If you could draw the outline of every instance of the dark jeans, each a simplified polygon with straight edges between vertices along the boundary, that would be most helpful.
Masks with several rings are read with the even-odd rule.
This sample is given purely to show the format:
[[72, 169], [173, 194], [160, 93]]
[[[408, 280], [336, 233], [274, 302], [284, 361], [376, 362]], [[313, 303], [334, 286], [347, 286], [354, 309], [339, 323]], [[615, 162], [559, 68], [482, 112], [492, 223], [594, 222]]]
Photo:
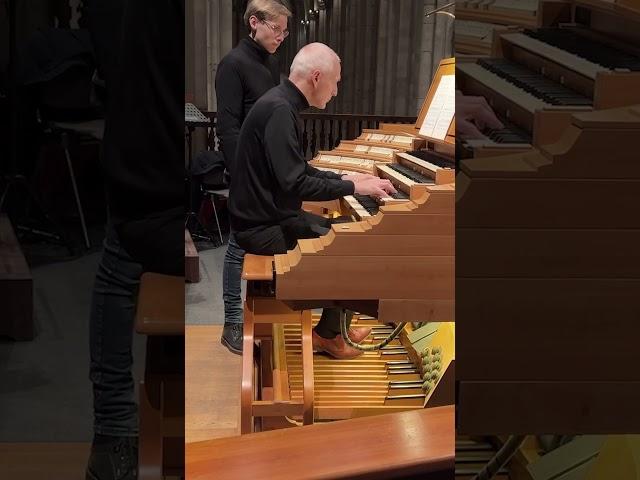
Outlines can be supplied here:
[[145, 270], [172, 275], [184, 275], [184, 216], [182, 208], [173, 210], [140, 220], [115, 223], [110, 222], [107, 229], [103, 252], [96, 276], [93, 292], [90, 319], [90, 379], [93, 383], [94, 405], [94, 433], [117, 436], [136, 436], [138, 432], [137, 405], [134, 394], [132, 343], [138, 288], [141, 275]]
[[[268, 255], [283, 254], [295, 247], [298, 239], [307, 238], [317, 238], [327, 233], [333, 222], [329, 219], [306, 212], [300, 212], [299, 217], [281, 225], [262, 226], [240, 232], [235, 232], [235, 239], [238, 245], [248, 253], [259, 255]], [[336, 308], [324, 308], [319, 323], [314, 329], [319, 336], [331, 339], [340, 334], [340, 310]], [[350, 324], [351, 315], [347, 316]]]
[[243, 323], [243, 310], [241, 292], [241, 285], [242, 281], [241, 277], [245, 252], [237, 243], [233, 232], [230, 232], [228, 245], [224, 260], [223, 273], [223, 288], [224, 318], [225, 323]]

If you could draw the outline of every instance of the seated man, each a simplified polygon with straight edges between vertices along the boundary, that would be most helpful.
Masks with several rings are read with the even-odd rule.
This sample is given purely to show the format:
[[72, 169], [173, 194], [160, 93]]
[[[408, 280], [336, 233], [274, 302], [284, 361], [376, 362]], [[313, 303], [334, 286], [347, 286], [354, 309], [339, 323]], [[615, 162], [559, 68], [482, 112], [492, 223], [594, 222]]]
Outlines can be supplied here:
[[[316, 169], [305, 161], [302, 147], [303, 125], [299, 112], [311, 106], [324, 109], [328, 101], [337, 94], [337, 84], [340, 79], [340, 59], [329, 47], [320, 43], [312, 43], [302, 48], [292, 62], [289, 78], [270, 90], [259, 99], [248, 114], [241, 128], [235, 160], [235, 169], [231, 182], [229, 208], [231, 225], [238, 243], [246, 252], [261, 255], [281, 254], [295, 247], [298, 239], [319, 237], [329, 231], [331, 220], [304, 212], [301, 208], [303, 201], [326, 201], [354, 194], [381, 196], [396, 192], [388, 180], [365, 174], [341, 175]], [[325, 309], [318, 325], [313, 332], [313, 349], [326, 352], [337, 358], [353, 358], [362, 353], [345, 343], [340, 334], [339, 311], [335, 309]], [[358, 343], [370, 333], [370, 328], [349, 329], [349, 337]]]

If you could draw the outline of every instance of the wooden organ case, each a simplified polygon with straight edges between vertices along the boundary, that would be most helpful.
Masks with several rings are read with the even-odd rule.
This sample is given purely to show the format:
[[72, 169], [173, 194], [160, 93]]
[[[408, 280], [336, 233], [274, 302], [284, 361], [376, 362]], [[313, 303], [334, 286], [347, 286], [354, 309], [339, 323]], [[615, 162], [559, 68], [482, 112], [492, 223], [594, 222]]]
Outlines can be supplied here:
[[[304, 208], [328, 215], [350, 215], [353, 222], [334, 224], [328, 234], [316, 239], [299, 240], [297, 246], [285, 254], [268, 257], [246, 255], [243, 276], [248, 282], [244, 332], [241, 433], [303, 424], [453, 404], [455, 351], [453, 322], [454, 318], [454, 162], [453, 77], [455, 66], [452, 58], [441, 62], [415, 126], [383, 126], [352, 141], [343, 141], [336, 150], [320, 153], [312, 162], [316, 167], [346, 173], [366, 171], [392, 180], [399, 193], [380, 199], [354, 195], [330, 202], [305, 203]], [[365, 343], [377, 342], [392, 330], [391, 323], [411, 322], [399, 336], [383, 350], [367, 352], [353, 360], [337, 360], [311, 353], [311, 329], [318, 316], [311, 309], [322, 307], [340, 307], [356, 312], [352, 326], [370, 325], [374, 334]], [[372, 160], [363, 171], [359, 160]], [[426, 130], [437, 133], [438, 138], [425, 135]]]
[[640, 353], [636, 341], [639, 334], [637, 294], [640, 290], [638, 264], [640, 185], [637, 139], [640, 134], [640, 106], [573, 114], [571, 125], [557, 142], [519, 154], [463, 160], [456, 181], [457, 322], [462, 323], [456, 339], [460, 358], [456, 366], [458, 389], [458, 432], [465, 434], [620, 433], [640, 430], [636, 409], [640, 401]]
[[518, 152], [557, 141], [568, 126], [574, 113], [613, 108], [640, 102], [640, 49], [639, 45], [640, 7], [637, 3], [601, 0], [574, 0], [563, 2], [540, 0], [536, 26], [495, 30], [490, 58], [469, 58], [458, 62], [456, 72], [457, 87], [465, 94], [484, 96], [505, 125], [504, 129], [496, 131], [486, 130], [487, 140], [471, 140], [464, 143], [469, 156], [491, 156]]

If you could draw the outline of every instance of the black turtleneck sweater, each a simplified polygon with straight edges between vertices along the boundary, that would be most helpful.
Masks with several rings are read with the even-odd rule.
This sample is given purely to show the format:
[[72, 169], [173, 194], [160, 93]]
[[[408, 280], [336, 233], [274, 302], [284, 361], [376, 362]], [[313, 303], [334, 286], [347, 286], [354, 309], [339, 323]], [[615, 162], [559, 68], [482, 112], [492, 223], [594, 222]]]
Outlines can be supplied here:
[[273, 56], [258, 43], [249, 38], [245, 38], [220, 61], [216, 75], [215, 83], [217, 102], [217, 134], [220, 140], [220, 146], [225, 158], [227, 169], [232, 175], [234, 157], [241, 126], [251, 108], [262, 95], [279, 83], [279, 71], [277, 61]]
[[286, 78], [280, 85], [270, 90], [256, 102], [243, 123], [240, 133], [234, 171], [232, 175], [229, 202], [232, 228], [236, 231], [243, 231], [261, 226], [284, 225], [300, 217], [302, 201], [320, 201], [336, 199], [354, 193], [354, 183], [342, 180], [340, 175], [316, 169], [305, 161], [302, 149], [303, 123], [298, 113], [309, 106], [305, 97], [293, 83]]
[[[141, 0], [133, 2], [123, 2], [120, 43], [113, 46], [117, 61], [107, 63], [109, 98], [104, 139], [104, 155], [103, 160], [111, 219], [116, 223], [130, 219], [138, 219], [156, 215], [160, 212], [183, 210], [184, 198], [184, 0]], [[108, 34], [109, 27], [101, 27], [93, 32], [99, 36]], [[118, 31], [118, 24], [110, 26]], [[112, 37], [102, 39], [108, 42]]]

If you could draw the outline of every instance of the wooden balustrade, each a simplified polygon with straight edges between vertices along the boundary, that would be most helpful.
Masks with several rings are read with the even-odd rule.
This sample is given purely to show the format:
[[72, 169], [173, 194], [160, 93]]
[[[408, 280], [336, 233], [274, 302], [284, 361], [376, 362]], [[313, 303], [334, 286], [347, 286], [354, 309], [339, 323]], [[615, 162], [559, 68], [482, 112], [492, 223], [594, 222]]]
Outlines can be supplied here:
[[[412, 124], [416, 122], [416, 117], [376, 115], [340, 114], [314, 113], [302, 113], [301, 116], [304, 123], [303, 142], [303, 149], [306, 159], [312, 159], [319, 150], [331, 150], [337, 146], [341, 140], [353, 139], [360, 135], [363, 129], [370, 128], [378, 128], [380, 123], [403, 123]], [[217, 136], [216, 112], [204, 112], [212, 121], [212, 125], [208, 130], [207, 147], [211, 150], [217, 150], [219, 146], [219, 140]]]

